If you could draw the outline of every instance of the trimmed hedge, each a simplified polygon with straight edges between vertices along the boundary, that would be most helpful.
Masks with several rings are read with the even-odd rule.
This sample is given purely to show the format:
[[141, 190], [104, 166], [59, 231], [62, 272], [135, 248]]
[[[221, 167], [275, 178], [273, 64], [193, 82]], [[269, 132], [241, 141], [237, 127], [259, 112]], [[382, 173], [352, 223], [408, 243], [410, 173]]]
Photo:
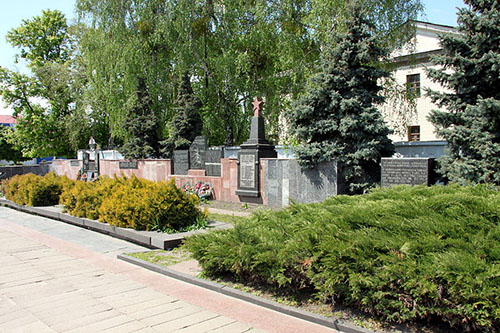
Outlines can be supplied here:
[[127, 183], [128, 179], [125, 177], [116, 177], [112, 178], [106, 177], [100, 177], [94, 182], [77, 181], [73, 187], [62, 193], [61, 202], [64, 206], [65, 212], [77, 217], [83, 217], [95, 220], [99, 219], [99, 209], [104, 199], [110, 196], [113, 192], [115, 187]]
[[50, 173], [43, 177], [31, 174], [16, 176], [2, 183], [2, 190], [6, 198], [20, 205], [39, 206], [55, 205], [59, 203], [64, 204], [64, 211], [72, 215], [100, 221], [111, 225], [139, 230], [172, 231], [182, 231], [206, 227], [206, 213], [202, 213], [199, 209], [199, 198], [195, 195], [185, 193], [176, 186], [174, 180], [158, 183], [135, 177], [100, 177], [96, 182], [73, 181], [66, 177]]
[[176, 187], [174, 180], [158, 183], [141, 179], [132, 178], [131, 181], [121, 184], [113, 188], [113, 192], [110, 196], [105, 197], [99, 209], [99, 220], [108, 224], [123, 227], [128, 227], [140, 230], [149, 230], [164, 231], [172, 229], [175, 230], [181, 230], [191, 225], [195, 224], [197, 220], [204, 217], [198, 208], [199, 204], [199, 200], [196, 195], [188, 194]]
[[35, 174], [16, 175], [3, 182], [2, 189], [3, 193], [7, 199], [21, 205], [38, 206], [49, 206], [58, 204], [62, 192], [70, 188], [74, 185], [75, 182], [66, 177], [57, 176], [52, 172], [44, 176], [34, 175]]
[[262, 212], [254, 214], [248, 222], [236, 224], [235, 228], [192, 237], [187, 240], [186, 245], [200, 263], [208, 276], [217, 277], [230, 274], [242, 281], [257, 282], [297, 290], [310, 287], [316, 292], [315, 296], [327, 303], [347, 305], [394, 322], [438, 319], [457, 329], [500, 332], [500, 194], [497, 188], [482, 185], [473, 187], [399, 187], [392, 189], [378, 189], [367, 195], [355, 196], [336, 196], [318, 204], [293, 204], [287, 209], [277, 212]]
[[182, 230], [193, 225], [204, 225], [198, 221], [207, 217], [199, 209], [199, 200], [195, 195], [187, 194], [175, 186], [174, 180], [166, 182], [154, 182], [132, 176], [131, 178], [121, 177], [108, 178], [100, 177], [96, 182], [88, 183], [80, 181], [72, 188], [63, 193], [61, 202], [65, 205], [65, 210], [71, 215], [93, 219], [116, 226], [141, 230], [152, 230], [159, 231]]

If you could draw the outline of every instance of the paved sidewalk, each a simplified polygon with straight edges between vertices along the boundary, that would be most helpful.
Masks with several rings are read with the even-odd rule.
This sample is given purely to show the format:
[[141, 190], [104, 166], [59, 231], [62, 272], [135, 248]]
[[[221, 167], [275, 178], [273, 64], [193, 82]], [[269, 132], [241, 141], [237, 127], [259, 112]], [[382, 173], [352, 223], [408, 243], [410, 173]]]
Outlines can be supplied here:
[[171, 332], [175, 331], [192, 332], [332, 332], [333, 330], [263, 308], [157, 274], [116, 259], [116, 254], [146, 250], [140, 246], [56, 221], [23, 213], [0, 206], [0, 332]]

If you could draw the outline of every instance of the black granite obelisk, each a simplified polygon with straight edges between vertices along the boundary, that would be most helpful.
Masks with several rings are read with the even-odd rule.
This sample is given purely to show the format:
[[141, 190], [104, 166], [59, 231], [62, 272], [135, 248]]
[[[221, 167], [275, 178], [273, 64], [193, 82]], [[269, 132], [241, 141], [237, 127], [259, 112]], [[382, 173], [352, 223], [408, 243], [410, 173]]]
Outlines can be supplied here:
[[266, 140], [265, 135], [264, 120], [261, 114], [262, 106], [263, 102], [256, 97], [253, 102], [254, 116], [252, 117], [250, 138], [240, 146], [240, 150], [238, 154], [238, 185], [236, 195], [244, 197], [260, 197], [260, 164], [259, 160], [262, 158], [276, 158], [277, 156], [274, 145]]

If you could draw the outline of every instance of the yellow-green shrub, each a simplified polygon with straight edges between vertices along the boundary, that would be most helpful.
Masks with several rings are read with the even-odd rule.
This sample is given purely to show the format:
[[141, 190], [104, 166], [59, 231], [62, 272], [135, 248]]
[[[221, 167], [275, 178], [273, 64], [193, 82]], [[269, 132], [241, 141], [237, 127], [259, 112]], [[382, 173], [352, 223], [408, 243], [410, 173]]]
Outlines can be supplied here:
[[199, 201], [197, 197], [185, 193], [175, 186], [174, 180], [157, 183], [133, 177], [129, 183], [118, 186], [108, 198], [104, 199], [99, 210], [100, 220], [114, 226], [128, 227], [140, 230], [156, 230], [163, 231], [169, 229], [173, 229], [178, 230], [193, 224], [204, 215], [198, 209]]
[[11, 178], [4, 183], [3, 190], [6, 198], [20, 205], [39, 206], [46, 206], [58, 204], [62, 192], [72, 186], [74, 182], [65, 176], [58, 176], [54, 173], [50, 173], [42, 177], [34, 174], [16, 175]]
[[61, 196], [61, 202], [64, 206], [64, 210], [73, 216], [84, 217], [91, 219], [98, 219], [99, 215], [98, 210], [101, 205], [104, 198], [108, 197], [116, 186], [127, 182], [127, 179], [123, 177], [116, 177], [112, 178], [106, 177], [99, 177], [96, 182], [89, 183], [82, 181], [76, 181], [73, 187], [64, 192]]

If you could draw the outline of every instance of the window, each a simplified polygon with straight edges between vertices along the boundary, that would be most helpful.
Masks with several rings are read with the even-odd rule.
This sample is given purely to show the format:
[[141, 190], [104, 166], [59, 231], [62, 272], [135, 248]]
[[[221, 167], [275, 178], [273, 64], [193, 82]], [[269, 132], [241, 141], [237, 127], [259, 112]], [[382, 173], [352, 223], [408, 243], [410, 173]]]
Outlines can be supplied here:
[[420, 126], [409, 126], [408, 129], [408, 141], [420, 141]]
[[411, 96], [416, 97], [420, 97], [421, 93], [420, 92], [420, 74], [410, 74], [412, 75], [407, 75], [407, 86], [408, 92]]

